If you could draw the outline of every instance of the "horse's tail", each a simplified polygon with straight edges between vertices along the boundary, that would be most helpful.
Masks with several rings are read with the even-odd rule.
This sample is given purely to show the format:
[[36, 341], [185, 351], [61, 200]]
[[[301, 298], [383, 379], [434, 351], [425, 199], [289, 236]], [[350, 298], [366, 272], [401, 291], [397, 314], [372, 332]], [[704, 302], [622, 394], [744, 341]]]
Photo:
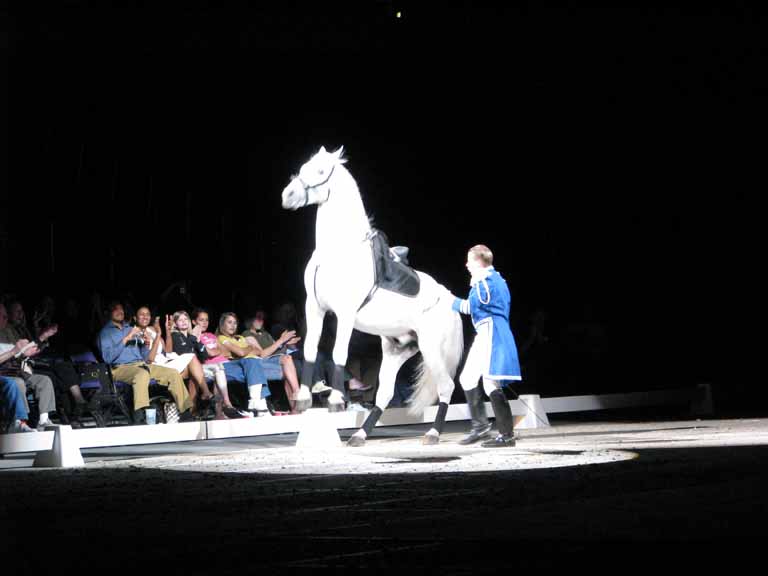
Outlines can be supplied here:
[[422, 361], [416, 372], [416, 380], [409, 401], [409, 411], [413, 414], [421, 413], [427, 407], [434, 404], [438, 397], [440, 379], [451, 378], [451, 387], [464, 351], [463, 327], [460, 315], [451, 309], [447, 298], [454, 299], [446, 289], [445, 295], [441, 296], [437, 304], [425, 313], [425, 329], [436, 336], [428, 342], [423, 333], [419, 336], [419, 345], [422, 352]]

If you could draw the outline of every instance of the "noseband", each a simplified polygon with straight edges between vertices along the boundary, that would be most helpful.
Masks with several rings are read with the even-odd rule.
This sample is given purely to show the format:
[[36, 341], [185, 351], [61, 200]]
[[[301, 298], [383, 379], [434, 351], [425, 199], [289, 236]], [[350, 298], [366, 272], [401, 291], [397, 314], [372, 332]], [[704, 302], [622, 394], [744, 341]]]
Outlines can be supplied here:
[[[333, 164], [329, 172], [327, 177], [322, 181], [316, 184], [312, 185], [307, 184], [300, 176], [296, 176], [302, 186], [304, 194], [304, 202], [301, 207], [307, 206], [309, 202], [309, 191], [325, 184], [329, 181], [335, 169], [335, 164]], [[328, 193], [326, 200], [327, 201], [330, 194], [330, 187]]]

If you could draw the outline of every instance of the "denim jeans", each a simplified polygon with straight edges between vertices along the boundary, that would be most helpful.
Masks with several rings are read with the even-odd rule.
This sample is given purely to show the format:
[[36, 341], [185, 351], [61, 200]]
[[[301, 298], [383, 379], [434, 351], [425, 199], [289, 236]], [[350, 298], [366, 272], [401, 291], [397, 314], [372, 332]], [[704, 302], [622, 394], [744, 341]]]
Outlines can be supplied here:
[[[263, 368], [261, 359], [251, 358], [240, 358], [238, 359], [233, 359], [223, 363], [226, 376], [228, 380], [234, 380], [244, 382], [247, 386], [267, 383], [267, 379]], [[265, 398], [271, 395], [268, 386], [264, 385], [262, 388], [261, 397]]]

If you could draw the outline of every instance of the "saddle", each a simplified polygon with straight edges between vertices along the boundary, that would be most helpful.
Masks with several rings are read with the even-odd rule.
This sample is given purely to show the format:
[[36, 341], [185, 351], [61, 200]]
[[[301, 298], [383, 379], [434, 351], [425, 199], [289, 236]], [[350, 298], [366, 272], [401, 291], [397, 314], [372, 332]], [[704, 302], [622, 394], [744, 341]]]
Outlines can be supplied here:
[[371, 235], [371, 241], [375, 270], [374, 289], [380, 288], [410, 297], [418, 295], [420, 288], [420, 279], [416, 272], [407, 264], [408, 248], [401, 246], [390, 248], [386, 235], [382, 231], [374, 230]]

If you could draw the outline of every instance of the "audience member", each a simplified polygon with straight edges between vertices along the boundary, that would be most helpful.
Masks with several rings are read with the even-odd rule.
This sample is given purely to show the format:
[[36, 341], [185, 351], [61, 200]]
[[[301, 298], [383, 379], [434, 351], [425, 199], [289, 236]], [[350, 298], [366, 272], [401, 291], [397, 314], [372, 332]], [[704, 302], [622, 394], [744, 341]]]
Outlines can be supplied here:
[[[241, 381], [245, 378], [249, 394], [249, 400], [248, 409], [258, 414], [266, 415], [270, 413], [266, 400], [271, 394], [266, 384], [267, 379], [262, 366], [261, 358], [261, 349], [255, 341], [247, 342], [245, 338], [237, 334], [238, 319], [234, 312], [227, 312], [220, 316], [217, 336], [224, 353], [230, 359], [224, 364], [227, 377]], [[284, 332], [277, 342], [281, 345], [295, 336], [295, 332]]]
[[[284, 331], [277, 342], [264, 327], [265, 315], [263, 311], [259, 309], [254, 316], [246, 321], [246, 330], [242, 334], [248, 344], [256, 349], [262, 360], [262, 366], [268, 380], [283, 380], [286, 396], [288, 400], [291, 413], [298, 413], [297, 402], [300, 389], [296, 368], [290, 353], [291, 348], [299, 342], [300, 337], [296, 336], [294, 331]], [[286, 335], [295, 334], [292, 338], [286, 340]], [[283, 344], [278, 343], [282, 340]]]
[[222, 399], [222, 410], [228, 418], [252, 417], [253, 413], [238, 410], [234, 407], [229, 396], [225, 365], [228, 359], [215, 334], [208, 331], [209, 323], [209, 315], [206, 309], [198, 308], [193, 311], [193, 325], [192, 332], [205, 347], [206, 351], [206, 358], [203, 363], [203, 370], [206, 377], [214, 379], [216, 387]]
[[381, 337], [365, 333], [354, 329], [350, 338], [348, 358], [346, 367], [351, 376], [348, 385], [350, 392], [364, 393], [374, 390], [378, 381], [378, 375], [382, 358], [382, 350]]
[[155, 316], [154, 326], [150, 326], [152, 319], [151, 310], [146, 306], [141, 306], [137, 309], [134, 323], [142, 330], [142, 334], [148, 334], [150, 343], [146, 361], [152, 364], [176, 370], [181, 376], [183, 380], [188, 381], [187, 388], [191, 405], [191, 415], [198, 417], [198, 391], [201, 399], [205, 405], [211, 400], [211, 394], [206, 385], [200, 364], [192, 351], [185, 353], [174, 350], [173, 341], [171, 334], [173, 330], [173, 320], [170, 316], [166, 316], [166, 345], [163, 344], [162, 331], [159, 316]]
[[55, 325], [56, 307], [55, 300], [50, 296], [44, 296], [36, 306], [33, 312], [33, 318], [32, 323], [35, 335], [38, 335], [51, 326]]
[[9, 325], [8, 329], [14, 331], [16, 340], [25, 339], [30, 341], [34, 340], [34, 336], [28, 326], [23, 305], [20, 300], [9, 300], [6, 304]]
[[44, 344], [55, 331], [51, 329], [41, 334], [38, 342], [32, 342], [18, 337], [15, 331], [8, 323], [8, 314], [4, 304], [0, 303], [0, 352], [4, 353], [2, 362], [0, 362], [0, 375], [12, 378], [18, 387], [26, 404], [26, 391], [28, 387], [33, 393], [37, 401], [39, 413], [38, 427], [43, 427], [50, 423], [50, 414], [56, 410], [55, 396], [53, 383], [49, 377], [41, 374], [32, 374], [24, 365], [24, 360], [40, 353], [39, 343]]
[[[166, 343], [169, 351], [186, 356], [191, 354], [191, 359], [181, 376], [190, 378], [190, 398], [194, 401], [199, 391], [201, 403], [204, 407], [211, 404], [213, 397], [207, 385], [202, 365], [209, 357], [205, 346], [191, 330], [191, 320], [189, 314], [185, 311], [176, 311], [172, 318], [167, 319], [169, 329], [166, 338]], [[222, 411], [221, 402], [215, 402], [216, 418], [223, 419], [227, 418]]]
[[[313, 386], [311, 390], [313, 394], [324, 394], [328, 393], [333, 389], [325, 383], [330, 381], [335, 369], [335, 364], [333, 358], [333, 349], [335, 344], [337, 321], [336, 314], [330, 311], [325, 314], [322, 329], [318, 344], [316, 359], [313, 372]], [[344, 384], [352, 390], [363, 391], [368, 390], [368, 386], [359, 381], [350, 371], [346, 365], [344, 371]], [[358, 403], [350, 403], [347, 409], [358, 410], [363, 409]]]
[[[55, 305], [50, 297], [46, 297], [36, 309], [35, 315], [35, 337], [33, 337], [26, 323], [26, 315], [22, 304], [18, 300], [9, 304], [9, 318], [11, 325], [7, 329], [11, 340], [25, 339], [31, 341], [35, 339], [43, 344], [38, 346], [41, 352], [27, 362], [27, 373], [46, 375], [53, 382], [58, 415], [63, 423], [78, 427], [83, 413], [87, 404], [80, 389], [80, 377], [69, 355], [61, 351], [62, 347], [55, 344], [61, 337], [59, 326], [54, 319]], [[91, 411], [99, 409], [94, 406]]]
[[[111, 366], [114, 379], [129, 383], [133, 390], [134, 422], [141, 423], [146, 421], [145, 409], [150, 406], [149, 389], [150, 379], [154, 379], [159, 385], [167, 387], [173, 398], [178, 411], [181, 415], [180, 422], [192, 419], [188, 394], [180, 373], [170, 368], [147, 363], [151, 344], [150, 336], [139, 327], [126, 324], [123, 305], [117, 301], [109, 305], [110, 320], [99, 333], [99, 347], [103, 360]], [[166, 416], [166, 421], [172, 421], [175, 416], [170, 405], [165, 405], [169, 412]]]
[[28, 425], [28, 413], [25, 402], [19, 389], [15, 382], [11, 378], [0, 376], [0, 433], [37, 432]]

